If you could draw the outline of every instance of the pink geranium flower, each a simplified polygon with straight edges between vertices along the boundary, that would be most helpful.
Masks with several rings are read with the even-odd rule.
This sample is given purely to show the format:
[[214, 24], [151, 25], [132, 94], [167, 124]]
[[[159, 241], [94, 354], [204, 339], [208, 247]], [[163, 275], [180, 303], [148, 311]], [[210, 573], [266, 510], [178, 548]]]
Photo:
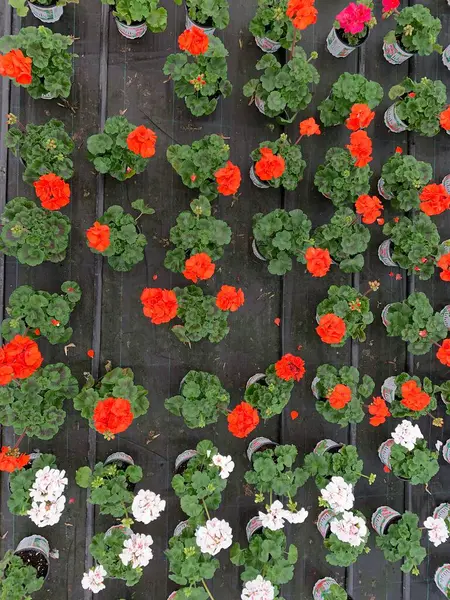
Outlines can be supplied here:
[[400, 4], [400, 0], [382, 0], [382, 8], [383, 16], [388, 16], [398, 8]]
[[339, 13], [336, 18], [339, 23], [340, 28], [345, 32], [353, 35], [362, 32], [365, 26], [372, 18], [372, 13], [370, 8], [362, 4], [356, 4], [355, 2], [351, 2], [348, 6]]

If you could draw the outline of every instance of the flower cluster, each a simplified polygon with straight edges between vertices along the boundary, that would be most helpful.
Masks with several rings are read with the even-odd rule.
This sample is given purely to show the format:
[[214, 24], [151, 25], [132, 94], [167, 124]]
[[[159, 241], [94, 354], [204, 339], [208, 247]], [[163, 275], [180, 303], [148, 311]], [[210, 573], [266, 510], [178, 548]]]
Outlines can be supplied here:
[[373, 17], [371, 8], [362, 2], [352, 2], [336, 16], [336, 20], [340, 28], [347, 34], [355, 35], [364, 31], [367, 26], [372, 23]]
[[278, 377], [286, 381], [290, 381], [294, 380], [298, 382], [302, 379], [305, 373], [305, 363], [302, 358], [288, 353], [283, 356], [280, 360], [275, 363], [275, 372]]
[[236, 406], [232, 412], [228, 414], [227, 418], [228, 424], [228, 429], [235, 437], [242, 438], [246, 437], [256, 428], [259, 423], [259, 418], [258, 411], [245, 401], [243, 401], [238, 405]]
[[98, 565], [93, 567], [86, 573], [84, 573], [82, 580], [82, 588], [85, 590], [89, 590], [96, 594], [105, 589], [104, 579], [107, 577], [107, 573], [102, 565]]
[[227, 479], [234, 469], [235, 464], [230, 455], [224, 456], [217, 453], [212, 458], [212, 464], [220, 468], [220, 477], [223, 479]]
[[52, 211], [58, 210], [70, 203], [70, 186], [60, 177], [52, 173], [42, 175], [38, 180], [33, 183], [36, 193], [41, 202], [42, 207]]
[[160, 495], [148, 490], [139, 490], [139, 491], [134, 498], [132, 505], [132, 512], [135, 520], [147, 524], [159, 518], [160, 514], [165, 510], [166, 505], [166, 501], [161, 499]]
[[353, 132], [350, 136], [350, 144], [346, 146], [355, 160], [355, 167], [362, 168], [368, 165], [372, 160], [372, 141], [366, 132], [360, 129], [360, 130]]
[[27, 465], [30, 459], [30, 456], [19, 451], [18, 448], [12, 448], [8, 446], [2, 446], [0, 454], [0, 471], [11, 473], [17, 470], [21, 470], [26, 465]]
[[259, 511], [258, 515], [261, 521], [262, 526], [272, 531], [283, 529], [286, 521], [292, 524], [300, 524], [304, 522], [308, 516], [308, 512], [303, 508], [297, 511], [296, 508], [286, 510], [283, 505], [278, 499], [270, 505], [266, 506], [267, 513]]
[[205, 525], [198, 527], [195, 534], [196, 542], [202, 553], [205, 553], [215, 557], [222, 549], [226, 549], [231, 546], [233, 537], [232, 534], [232, 529], [227, 521], [214, 518], [206, 521]]
[[343, 319], [331, 313], [321, 316], [316, 331], [323, 342], [329, 344], [339, 344], [343, 339], [346, 333], [346, 325]]
[[286, 13], [291, 20], [295, 28], [299, 30], [303, 30], [311, 25], [316, 23], [318, 12], [314, 5], [315, 0], [289, 0]]
[[387, 417], [391, 416], [391, 412], [389, 410], [385, 401], [382, 397], [378, 396], [374, 397], [372, 402], [368, 408], [369, 414], [372, 415], [369, 421], [372, 426], [376, 427], [384, 423]]
[[368, 531], [365, 520], [361, 517], [349, 511], [343, 511], [342, 513], [333, 518], [330, 522], [330, 528], [332, 533], [335, 534], [340, 541], [348, 544], [353, 547], [357, 547], [364, 543], [367, 537]]
[[107, 439], [113, 438], [115, 434], [123, 432], [129, 427], [133, 420], [134, 416], [131, 410], [130, 400], [122, 398], [109, 397], [98, 402], [95, 407], [93, 415], [93, 419], [95, 428], [98, 432], [104, 434]]
[[46, 466], [37, 472], [32, 486], [29, 492], [32, 503], [31, 509], [27, 513], [32, 521], [39, 527], [50, 526], [58, 523], [60, 519], [65, 506], [66, 498], [63, 493], [69, 481], [65, 475], [65, 471]]
[[428, 534], [430, 542], [436, 547], [446, 542], [450, 536], [449, 530], [445, 519], [439, 518], [428, 517], [424, 522], [424, 527], [428, 530]]
[[12, 340], [0, 348], [0, 385], [4, 386], [8, 384], [14, 379], [25, 379], [29, 377], [41, 366], [43, 359], [36, 342], [26, 336], [16, 335]]
[[244, 586], [241, 595], [241, 600], [274, 600], [275, 596], [275, 591], [274, 587], [270, 581], [266, 579], [264, 579], [262, 575], [258, 575], [255, 579], [247, 581]]
[[413, 425], [410, 421], [404, 420], [396, 426], [395, 430], [391, 434], [393, 439], [395, 443], [400, 445], [410, 451], [414, 450], [415, 445], [418, 440], [423, 439], [423, 436], [418, 425]]
[[153, 130], [147, 128], [143, 125], [140, 125], [129, 133], [126, 140], [128, 149], [135, 154], [146, 159], [155, 155], [156, 151], [156, 145], [157, 137]]
[[416, 381], [411, 379], [411, 380], [405, 382], [401, 387], [401, 391], [402, 397], [401, 404], [407, 408], [414, 411], [422, 411], [430, 404], [431, 398], [425, 391], [423, 391]]
[[315, 277], [322, 277], [326, 275], [331, 267], [332, 261], [329, 250], [327, 249], [315, 248], [311, 246], [307, 249], [305, 253], [306, 267], [309, 273]]
[[355, 203], [355, 207], [357, 214], [362, 215], [362, 222], [366, 224], [371, 224], [375, 222], [381, 216], [383, 208], [383, 204], [377, 196], [372, 196], [365, 194], [359, 196]]
[[420, 194], [420, 210], [429, 216], [439, 215], [450, 208], [450, 196], [443, 184], [430, 184], [425, 186]]
[[366, 129], [370, 124], [373, 120], [375, 116], [375, 112], [371, 110], [369, 106], [365, 103], [356, 103], [352, 106], [351, 111], [349, 116], [345, 122], [346, 128], [352, 131], [356, 131], [360, 129]]
[[335, 513], [337, 514], [352, 510], [355, 500], [353, 492], [353, 486], [345, 481], [341, 476], [333, 476], [325, 488], [321, 489], [321, 500]]
[[203, 54], [208, 50], [209, 42], [209, 37], [199, 27], [194, 26], [190, 29], [186, 29], [178, 38], [178, 42], [180, 50], [188, 52], [193, 55], [196, 56]]
[[240, 169], [230, 161], [227, 161], [226, 165], [222, 168], [216, 171], [214, 174], [217, 184], [217, 189], [218, 193], [227, 196], [232, 196], [236, 194], [241, 184], [241, 176]]
[[132, 533], [124, 542], [123, 549], [119, 556], [120, 559], [124, 566], [128, 566], [131, 562], [131, 568], [136, 569], [147, 566], [153, 557], [153, 553], [150, 546], [153, 544], [153, 539], [151, 535], [139, 534]]
[[26, 57], [20, 49], [13, 49], [5, 54], [0, 56], [0, 75], [13, 79], [17, 84], [24, 85], [29, 85], [32, 81], [32, 58]]

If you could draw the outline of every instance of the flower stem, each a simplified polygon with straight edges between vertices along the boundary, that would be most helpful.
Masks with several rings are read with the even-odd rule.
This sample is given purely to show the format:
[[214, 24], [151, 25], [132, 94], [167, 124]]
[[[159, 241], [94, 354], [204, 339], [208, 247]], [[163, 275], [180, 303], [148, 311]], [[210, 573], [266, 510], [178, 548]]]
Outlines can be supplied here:
[[15, 444], [14, 449], [18, 448], [20, 444], [25, 436], [27, 431], [27, 428], [25, 428], [25, 429], [21, 435], [19, 437]]
[[214, 600], [214, 598], [209, 589], [204, 579], [202, 579], [202, 583], [204, 588], [208, 595], [211, 600]]
[[207, 516], [208, 520], [212, 519], [211, 518], [205, 502], [203, 498], [202, 500], [203, 506]]

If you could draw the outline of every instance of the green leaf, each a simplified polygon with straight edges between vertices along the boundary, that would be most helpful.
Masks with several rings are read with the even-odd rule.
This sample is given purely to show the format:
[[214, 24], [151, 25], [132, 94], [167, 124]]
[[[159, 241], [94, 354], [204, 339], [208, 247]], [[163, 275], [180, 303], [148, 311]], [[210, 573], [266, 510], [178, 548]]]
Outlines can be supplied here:
[[131, 206], [136, 210], [143, 214], [147, 214], [150, 215], [155, 213], [154, 209], [146, 205], [144, 200], [142, 199], [137, 199], [131, 203]]

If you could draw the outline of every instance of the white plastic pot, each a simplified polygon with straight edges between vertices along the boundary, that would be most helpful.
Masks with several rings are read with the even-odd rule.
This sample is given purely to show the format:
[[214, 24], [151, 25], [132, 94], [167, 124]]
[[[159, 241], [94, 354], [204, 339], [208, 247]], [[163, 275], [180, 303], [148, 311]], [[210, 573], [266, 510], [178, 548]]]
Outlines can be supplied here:
[[401, 64], [413, 56], [415, 54], [410, 53], [405, 50], [396, 42], [389, 44], [385, 42], [383, 44], [383, 54], [385, 59], [391, 64], [397, 65]]
[[388, 506], [381, 506], [374, 512], [371, 519], [371, 523], [374, 530], [380, 535], [384, 535], [387, 529], [394, 519], [396, 519], [401, 516], [400, 513]]
[[407, 130], [407, 125], [398, 117], [397, 112], [397, 104], [394, 104], [385, 111], [384, 120], [385, 124], [391, 132], [395, 133], [399, 133]]
[[146, 22], [141, 23], [134, 25], [128, 25], [115, 17], [115, 20], [119, 33], [124, 37], [128, 39], [137, 39], [143, 37], [147, 31], [147, 26]]
[[63, 7], [54, 5], [52, 6], [44, 6], [37, 4], [28, 1], [28, 5], [32, 14], [43, 23], [54, 23], [58, 21], [63, 14]]
[[255, 41], [257, 45], [263, 52], [268, 53], [273, 53], [277, 51], [281, 46], [281, 44], [270, 39], [266, 37], [261, 37], [255, 36]]

